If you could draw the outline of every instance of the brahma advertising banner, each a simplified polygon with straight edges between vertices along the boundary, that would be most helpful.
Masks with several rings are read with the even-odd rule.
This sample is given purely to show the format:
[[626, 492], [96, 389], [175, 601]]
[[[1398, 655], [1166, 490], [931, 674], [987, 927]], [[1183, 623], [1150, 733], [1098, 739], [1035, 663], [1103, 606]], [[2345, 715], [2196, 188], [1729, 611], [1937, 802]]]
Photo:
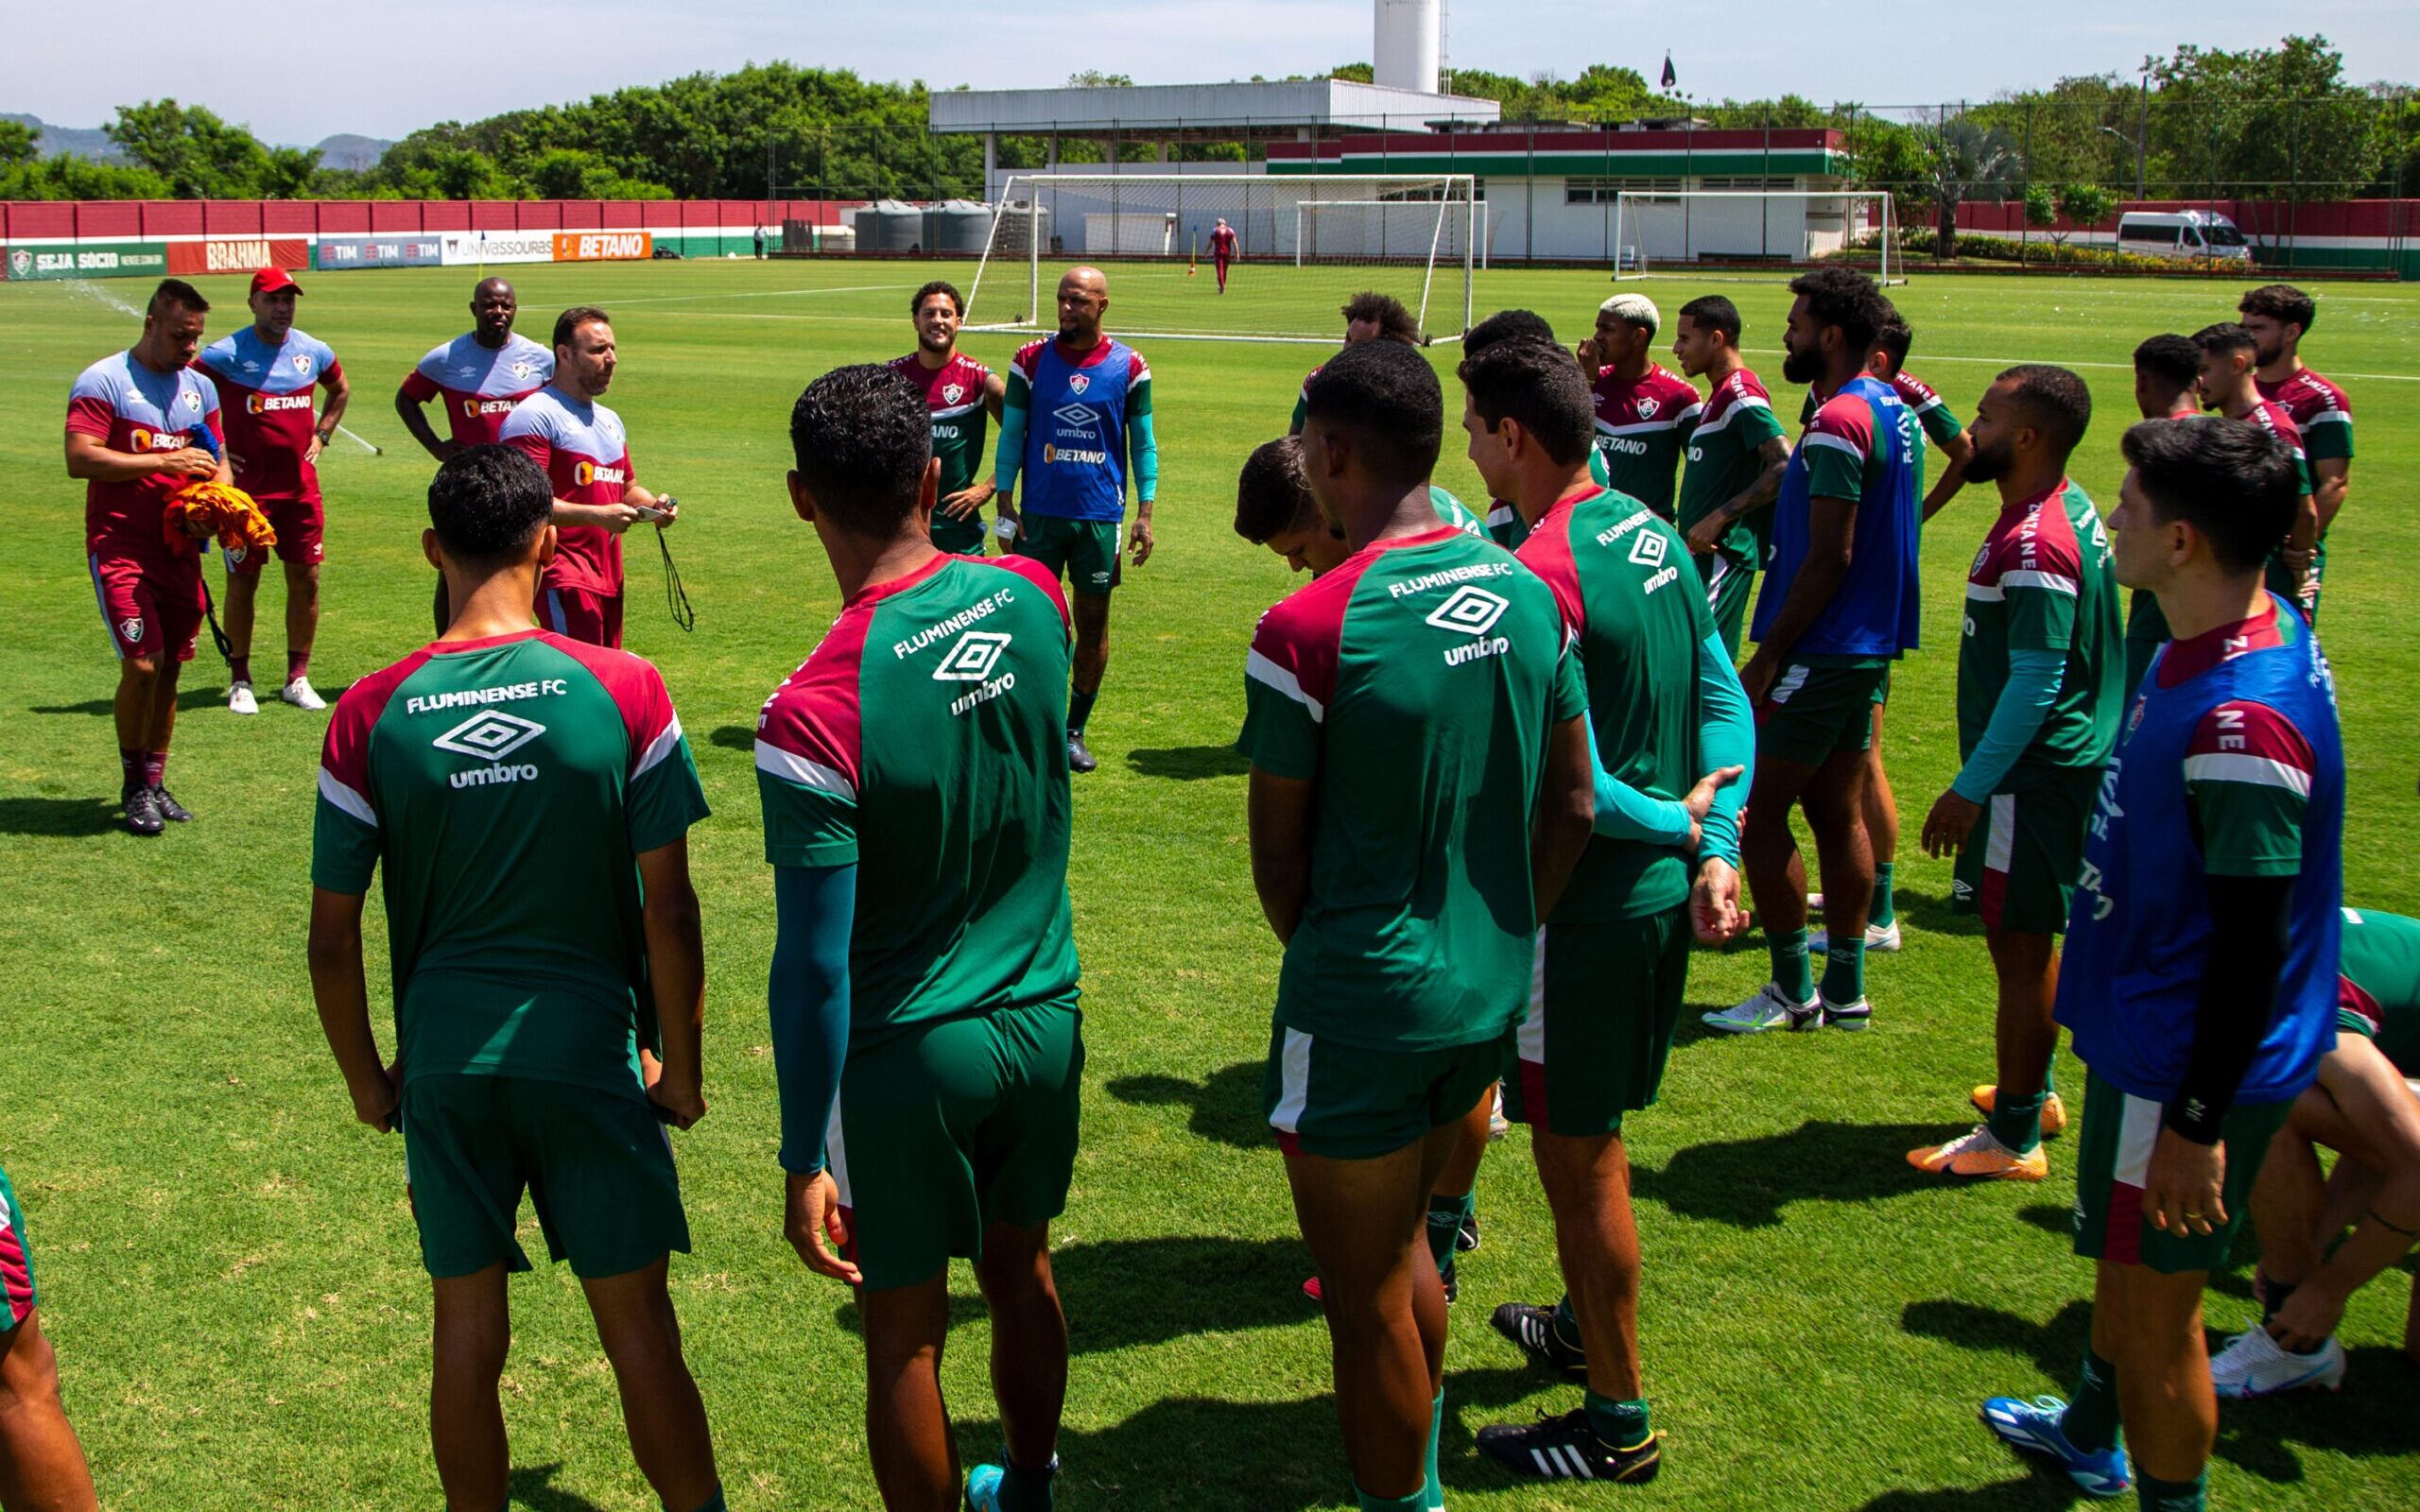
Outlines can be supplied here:
[[9, 246], [1, 264], [10, 281], [118, 277], [163, 276], [169, 272], [168, 244], [157, 241], [108, 241]]
[[316, 266], [323, 270], [382, 267], [440, 266], [444, 260], [442, 239], [439, 233], [416, 233], [380, 236], [321, 237], [316, 246]]
[[441, 261], [445, 266], [492, 264], [545, 263], [556, 261], [555, 233], [548, 232], [489, 232], [470, 231], [441, 233]]
[[192, 241], [182, 240], [167, 243], [167, 272], [176, 276], [256, 272], [266, 268], [302, 269], [311, 266], [307, 241], [302, 236], [214, 237]]
[[555, 232], [553, 236], [553, 261], [573, 262], [610, 260], [646, 260], [652, 256], [652, 233], [645, 231], [582, 231]]

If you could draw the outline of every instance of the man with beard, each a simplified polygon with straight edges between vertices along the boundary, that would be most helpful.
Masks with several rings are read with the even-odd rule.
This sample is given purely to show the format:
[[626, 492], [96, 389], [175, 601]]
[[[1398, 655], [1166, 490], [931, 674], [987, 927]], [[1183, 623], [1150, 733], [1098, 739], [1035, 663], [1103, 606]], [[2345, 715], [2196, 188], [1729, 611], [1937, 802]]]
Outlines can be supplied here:
[[986, 420], [1001, 417], [1006, 382], [987, 367], [958, 352], [957, 339], [963, 317], [963, 297], [952, 284], [935, 280], [919, 289], [910, 305], [918, 338], [917, 350], [888, 365], [923, 393], [930, 416], [933, 455], [942, 462], [939, 499], [929, 524], [934, 547], [954, 555], [982, 555], [985, 541], [980, 508], [995, 493], [993, 480], [978, 475], [986, 438]]
[[2300, 492], [2292, 526], [2273, 550], [2265, 580], [2268, 589], [2293, 603], [2308, 623], [2315, 612], [2318, 588], [2316, 552], [2321, 521], [2300, 428], [2284, 405], [2260, 394], [2256, 374], [2257, 341], [2250, 329], [2238, 323], [2219, 323], [2196, 333], [2193, 339], [2202, 353], [2198, 386], [2204, 406], [2231, 420], [2250, 421], [2283, 440], [2291, 451]]
[[2261, 398], [2278, 404], [2289, 413], [2302, 436], [2317, 515], [2318, 534], [2311, 569], [2308, 612], [2314, 625], [2325, 558], [2325, 535], [2346, 500], [2354, 449], [2353, 418], [2348, 400], [2340, 387], [2302, 363], [2298, 345], [2315, 319], [2316, 304], [2310, 295], [2282, 283], [2247, 291], [2238, 305], [2242, 324], [2255, 337], [2256, 382]]

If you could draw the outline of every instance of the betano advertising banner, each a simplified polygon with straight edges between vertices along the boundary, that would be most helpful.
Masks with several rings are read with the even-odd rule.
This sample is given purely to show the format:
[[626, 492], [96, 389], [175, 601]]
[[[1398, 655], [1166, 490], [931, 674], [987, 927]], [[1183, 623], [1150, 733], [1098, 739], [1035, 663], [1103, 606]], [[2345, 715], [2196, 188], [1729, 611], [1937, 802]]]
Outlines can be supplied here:
[[324, 270], [381, 267], [439, 266], [444, 261], [442, 237], [434, 233], [360, 237], [321, 237], [317, 244], [315, 266]]
[[560, 262], [613, 260], [647, 260], [652, 255], [652, 234], [645, 231], [584, 231], [556, 232], [553, 236], [553, 260]]
[[155, 241], [112, 241], [9, 247], [3, 265], [8, 278], [13, 281], [118, 277], [163, 276], [169, 272], [167, 244]]
[[196, 241], [178, 241], [167, 244], [167, 271], [175, 276], [255, 272], [268, 267], [302, 269], [311, 266], [307, 241], [302, 236], [282, 237], [216, 237]]
[[547, 263], [555, 261], [555, 233], [547, 232], [448, 232], [441, 234], [441, 262], [445, 266], [470, 266], [489, 264]]

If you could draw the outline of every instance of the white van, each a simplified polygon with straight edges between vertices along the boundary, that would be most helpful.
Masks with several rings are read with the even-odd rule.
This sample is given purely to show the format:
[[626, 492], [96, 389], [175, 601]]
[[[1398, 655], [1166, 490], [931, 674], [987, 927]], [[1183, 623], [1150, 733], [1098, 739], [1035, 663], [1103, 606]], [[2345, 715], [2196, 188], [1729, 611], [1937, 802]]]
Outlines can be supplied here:
[[2215, 259], [2250, 262], [2251, 247], [2229, 217], [2214, 212], [2185, 210], [2176, 212], [2127, 212], [2121, 215], [2117, 243], [2118, 250], [2143, 256], [2183, 259]]

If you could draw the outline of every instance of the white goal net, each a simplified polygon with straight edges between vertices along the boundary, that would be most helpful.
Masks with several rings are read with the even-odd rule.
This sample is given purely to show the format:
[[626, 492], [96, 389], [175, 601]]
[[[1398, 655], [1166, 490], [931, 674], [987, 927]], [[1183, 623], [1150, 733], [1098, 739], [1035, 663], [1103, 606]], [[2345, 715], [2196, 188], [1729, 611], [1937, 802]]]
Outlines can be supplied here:
[[[1377, 290], [1401, 300], [1431, 339], [1458, 338], [1471, 323], [1474, 277], [1483, 263], [1484, 211], [1469, 175], [1095, 174], [1055, 172], [1010, 177], [1003, 184], [980, 267], [968, 296], [967, 330], [1055, 330], [1054, 291], [1061, 272], [1078, 264], [1102, 264], [1110, 284], [1112, 328], [1122, 335], [1334, 343], [1341, 331], [1340, 306], [1356, 293]], [[1236, 235], [1235, 254], [1221, 280], [1212, 238], [1221, 220]]]
[[1613, 216], [1616, 280], [1684, 273], [1695, 280], [1786, 277], [1815, 263], [1843, 259], [1872, 269], [1884, 284], [1904, 282], [1894, 240], [1891, 195], [1878, 191], [1827, 190], [1659, 190], [1620, 192]]

